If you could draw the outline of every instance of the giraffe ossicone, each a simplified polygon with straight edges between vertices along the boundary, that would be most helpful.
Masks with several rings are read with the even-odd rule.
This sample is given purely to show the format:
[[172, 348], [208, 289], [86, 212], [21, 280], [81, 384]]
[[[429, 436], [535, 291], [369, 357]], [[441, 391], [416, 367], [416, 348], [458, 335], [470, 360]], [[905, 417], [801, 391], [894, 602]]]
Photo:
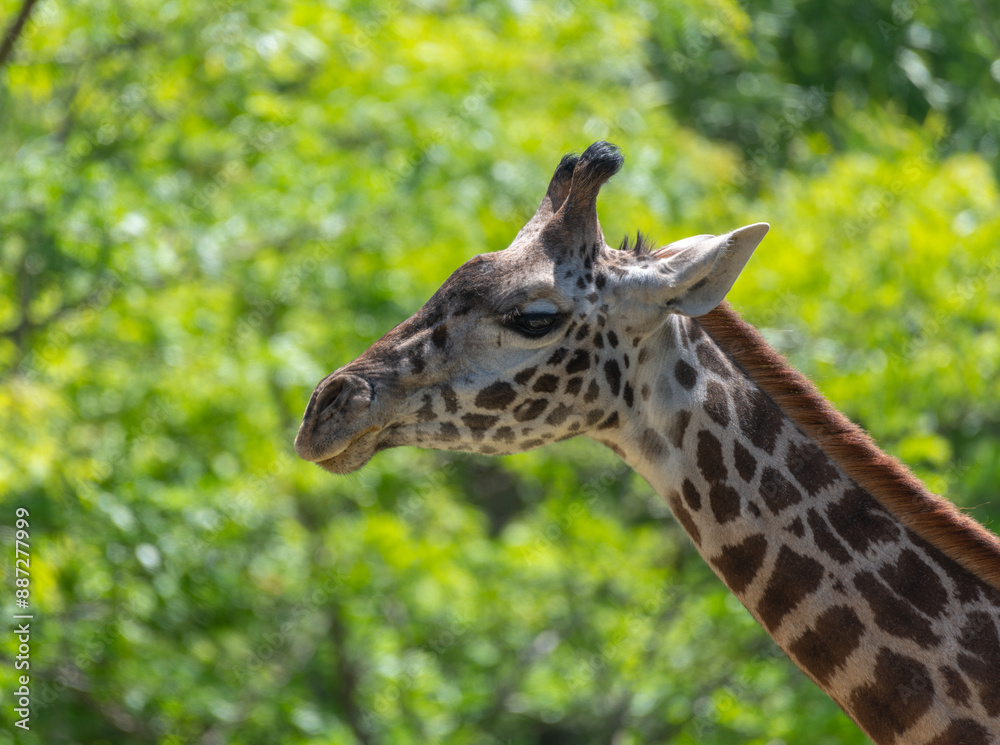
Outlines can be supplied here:
[[723, 300], [769, 227], [761, 222], [718, 236], [701, 234], [652, 251], [640, 237], [634, 247], [611, 248], [604, 241], [596, 211], [597, 192], [624, 162], [616, 146], [598, 141], [578, 157], [564, 156], [536, 213], [505, 250], [474, 257], [457, 270], [416, 314], [387, 333], [363, 355], [321, 380], [308, 403], [295, 444], [299, 456], [337, 474], [358, 470], [379, 450], [405, 445], [493, 454], [516, 453], [582, 434], [612, 448], [662, 495], [702, 556], [788, 655], [878, 743], [1000, 744], [1000, 539], [933, 494], [838, 412], [727, 306]]

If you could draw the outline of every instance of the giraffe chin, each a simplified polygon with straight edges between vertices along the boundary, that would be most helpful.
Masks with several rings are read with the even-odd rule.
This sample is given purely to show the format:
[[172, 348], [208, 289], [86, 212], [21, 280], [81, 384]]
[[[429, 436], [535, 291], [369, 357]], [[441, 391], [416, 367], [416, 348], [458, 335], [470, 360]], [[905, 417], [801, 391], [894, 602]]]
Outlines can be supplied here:
[[350, 443], [346, 448], [336, 455], [322, 460], [315, 461], [317, 465], [329, 472], [340, 475], [348, 474], [358, 470], [368, 463], [376, 452], [377, 442], [376, 436], [380, 429], [371, 429]]

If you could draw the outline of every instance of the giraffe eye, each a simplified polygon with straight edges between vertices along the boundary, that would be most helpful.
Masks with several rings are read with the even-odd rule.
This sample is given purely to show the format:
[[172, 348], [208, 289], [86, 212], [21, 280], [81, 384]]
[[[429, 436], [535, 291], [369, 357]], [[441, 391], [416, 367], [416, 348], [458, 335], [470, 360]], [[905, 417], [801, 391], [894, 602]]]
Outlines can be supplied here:
[[553, 313], [539, 312], [520, 313], [516, 312], [506, 316], [504, 320], [507, 325], [529, 336], [542, 336], [554, 328], [558, 319], [558, 315]]

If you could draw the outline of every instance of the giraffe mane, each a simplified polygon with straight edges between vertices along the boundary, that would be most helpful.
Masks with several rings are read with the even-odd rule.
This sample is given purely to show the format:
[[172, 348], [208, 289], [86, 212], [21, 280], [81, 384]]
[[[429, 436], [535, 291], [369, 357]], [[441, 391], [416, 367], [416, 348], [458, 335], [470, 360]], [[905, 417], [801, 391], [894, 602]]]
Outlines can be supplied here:
[[644, 235], [641, 231], [636, 231], [635, 243], [631, 244], [631, 238], [627, 233], [623, 238], [618, 250], [626, 251], [630, 250], [637, 254], [649, 254], [654, 250], [655, 243], [648, 235]]
[[792, 422], [811, 438], [860, 486], [869, 492], [910, 530], [994, 588], [1000, 589], [1000, 539], [944, 498], [934, 494], [896, 458], [882, 451], [862, 428], [852, 422], [829, 402], [808, 378], [790, 366], [785, 358], [772, 348], [755, 328], [744, 320], [724, 301], [719, 307], [695, 319], [720, 347], [779, 407]]

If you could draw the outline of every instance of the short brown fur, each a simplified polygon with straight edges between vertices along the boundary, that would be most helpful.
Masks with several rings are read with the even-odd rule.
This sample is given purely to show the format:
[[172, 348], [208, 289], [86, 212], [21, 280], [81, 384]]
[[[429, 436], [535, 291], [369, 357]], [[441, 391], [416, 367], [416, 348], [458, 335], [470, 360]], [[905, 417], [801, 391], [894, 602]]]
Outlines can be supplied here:
[[834, 408], [806, 377], [792, 368], [782, 356], [770, 347], [758, 331], [739, 316], [726, 301], [697, 320], [718, 344], [806, 435], [810, 437], [854, 480], [877, 499], [907, 526], [984, 581], [1000, 590], [1000, 540], [948, 501], [932, 493], [898, 460], [879, 449], [867, 433]]

